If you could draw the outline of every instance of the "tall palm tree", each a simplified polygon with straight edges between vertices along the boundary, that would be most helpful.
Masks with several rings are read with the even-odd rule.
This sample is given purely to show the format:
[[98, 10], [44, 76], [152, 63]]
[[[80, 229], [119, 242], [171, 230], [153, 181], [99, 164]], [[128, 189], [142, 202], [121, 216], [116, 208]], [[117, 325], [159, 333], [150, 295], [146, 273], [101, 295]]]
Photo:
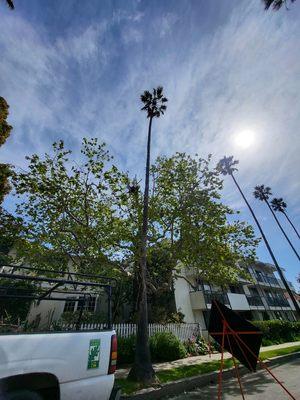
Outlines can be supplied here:
[[[288, 9], [287, 5], [288, 1], [286, 0], [263, 0], [264, 6], [265, 4], [265, 9], [268, 10], [272, 5], [272, 8], [276, 11], [278, 11], [284, 4], [287, 10]], [[291, 3], [295, 2], [297, 0], [290, 0]]]
[[259, 199], [260, 201], [264, 201], [267, 205], [273, 216], [278, 226], [288, 242], [298, 259], [300, 262], [300, 257], [287, 235], [280, 223], [271, 206], [268, 200], [271, 195], [272, 195], [270, 187], [266, 187], [263, 185], [259, 185], [261, 186], [256, 186], [254, 191], [253, 193], [255, 198]]
[[246, 198], [235, 178], [233, 173], [238, 170], [235, 166], [240, 162], [233, 159], [233, 156], [227, 157], [224, 156], [224, 158], [220, 160], [217, 166], [218, 170], [224, 175], [230, 175], [234, 182], [242, 197], [250, 211], [256, 223], [262, 237], [272, 259], [278, 273], [294, 305], [298, 319], [300, 319], [300, 308], [295, 297], [290, 288], [277, 261], [268, 241], [258, 220], [252, 208]]
[[290, 224], [294, 230], [299, 239], [300, 239], [300, 237], [299, 233], [294, 225], [288, 216], [285, 210], [287, 208], [287, 204], [284, 202], [282, 198], [275, 198], [271, 201], [271, 205], [274, 211], [282, 212], [285, 216]]
[[143, 211], [142, 226], [140, 244], [140, 269], [141, 287], [139, 311], [137, 329], [136, 347], [134, 363], [129, 374], [129, 378], [145, 383], [153, 382], [155, 378], [155, 373], [152, 366], [150, 352], [148, 336], [148, 318], [147, 295], [147, 245], [148, 223], [149, 186], [150, 166], [150, 159], [152, 124], [153, 118], [159, 118], [166, 110], [166, 105], [167, 99], [163, 94], [163, 87], [159, 86], [151, 92], [145, 91], [141, 96], [141, 100], [144, 105], [141, 110], [146, 111], [149, 120], [148, 129], [147, 152], [146, 162], [145, 185], [143, 204]]

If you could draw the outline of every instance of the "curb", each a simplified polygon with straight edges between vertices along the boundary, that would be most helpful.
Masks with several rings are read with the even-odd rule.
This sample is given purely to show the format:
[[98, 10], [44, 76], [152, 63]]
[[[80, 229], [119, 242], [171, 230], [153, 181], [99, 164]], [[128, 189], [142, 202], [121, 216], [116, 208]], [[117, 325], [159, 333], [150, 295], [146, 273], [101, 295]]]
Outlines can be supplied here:
[[[165, 396], [174, 396], [183, 393], [183, 392], [206, 386], [211, 383], [216, 383], [218, 376], [218, 370], [210, 373], [199, 375], [196, 376], [162, 384], [159, 388], [150, 388], [144, 389], [140, 391], [133, 395], [125, 396], [127, 395], [121, 397], [121, 400], [153, 400], [160, 399]], [[297, 352], [286, 355], [278, 356], [263, 362], [268, 366], [277, 366], [275, 365], [291, 361], [300, 357], [300, 352]], [[233, 376], [234, 368], [231, 368], [223, 370], [223, 378], [230, 378]], [[241, 376], [250, 373], [249, 370], [244, 367], [240, 367], [239, 370]]]

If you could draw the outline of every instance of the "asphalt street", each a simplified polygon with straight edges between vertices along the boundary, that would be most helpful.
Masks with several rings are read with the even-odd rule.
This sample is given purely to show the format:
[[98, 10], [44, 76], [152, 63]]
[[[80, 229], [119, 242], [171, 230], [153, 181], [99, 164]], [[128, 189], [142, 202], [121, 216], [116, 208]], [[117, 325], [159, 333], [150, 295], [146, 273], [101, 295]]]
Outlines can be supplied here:
[[[259, 371], [255, 373], [244, 375], [241, 379], [245, 397], [245, 400], [279, 400], [292, 399], [283, 390], [279, 384], [275, 382], [273, 378], [265, 371]], [[293, 395], [295, 399], [300, 400], [300, 357], [286, 364], [271, 368], [274, 374]], [[217, 385], [214, 384], [197, 390], [179, 395], [171, 398], [169, 396], [168, 400], [217, 400]], [[223, 389], [222, 400], [242, 399], [241, 394], [237, 380], [232, 378], [223, 383]]]

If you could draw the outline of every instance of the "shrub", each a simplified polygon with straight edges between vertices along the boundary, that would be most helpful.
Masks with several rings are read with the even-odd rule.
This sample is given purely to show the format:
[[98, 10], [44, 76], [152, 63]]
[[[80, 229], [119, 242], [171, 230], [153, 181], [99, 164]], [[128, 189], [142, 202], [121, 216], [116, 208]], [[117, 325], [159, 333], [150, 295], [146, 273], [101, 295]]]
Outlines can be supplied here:
[[277, 320], [271, 320], [267, 321], [257, 321], [253, 322], [263, 333], [263, 339], [262, 344], [265, 346], [287, 342], [291, 342], [299, 339], [300, 335], [300, 322], [293, 322]]
[[16, 297], [19, 295], [33, 296], [37, 290], [37, 289], [33, 283], [25, 281], [21, 281], [13, 282], [13, 285], [5, 279], [0, 279], [1, 292], [14, 297], [4, 299], [6, 298], [1, 299], [0, 304], [0, 317], [4, 319], [10, 318], [8, 323], [13, 324], [17, 324], [19, 320], [24, 321], [26, 318], [32, 302], [33, 301]]
[[153, 335], [150, 339], [150, 348], [152, 359], [155, 361], [171, 361], [184, 358], [188, 355], [184, 345], [181, 342], [173, 333], [169, 332], [160, 332]]
[[183, 343], [189, 356], [193, 356], [204, 355], [208, 353], [208, 346], [202, 336], [198, 335], [197, 337], [192, 337]]
[[197, 341], [199, 355], [204, 355], [209, 353], [209, 348], [207, 343], [203, 337], [199, 335], [198, 335], [196, 339], [196, 343]]
[[[208, 353], [208, 348], [204, 339], [200, 336], [194, 337], [183, 343], [171, 332], [161, 332], [153, 335], [150, 339], [150, 348], [152, 360], [160, 362], [171, 361], [184, 358], [190, 355], [200, 355]], [[118, 365], [133, 363], [134, 359], [136, 337], [133, 335], [126, 338], [118, 337]]]
[[187, 352], [188, 356], [195, 356], [199, 355], [197, 345], [195, 338], [190, 338], [183, 342], [183, 344]]
[[123, 364], [128, 364], [133, 363], [134, 359], [135, 347], [135, 343], [136, 339], [135, 335], [132, 335], [128, 337], [118, 337], [118, 365]]
[[216, 341], [214, 339], [210, 338], [210, 343], [211, 351], [214, 352], [221, 352], [221, 348], [220, 344]]

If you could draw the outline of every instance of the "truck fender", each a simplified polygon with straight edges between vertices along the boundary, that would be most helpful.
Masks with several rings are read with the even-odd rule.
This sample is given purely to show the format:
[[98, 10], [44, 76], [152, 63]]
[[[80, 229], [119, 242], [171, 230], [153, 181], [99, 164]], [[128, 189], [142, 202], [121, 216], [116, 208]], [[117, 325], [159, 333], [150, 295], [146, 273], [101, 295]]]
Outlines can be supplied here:
[[3, 394], [7, 393], [14, 392], [21, 390], [26, 390], [38, 393], [42, 395], [43, 399], [48, 400], [60, 400], [60, 392], [58, 379], [55, 375], [48, 373], [30, 373], [24, 374], [16, 375], [4, 378], [0, 380], [0, 390], [2, 390]]

